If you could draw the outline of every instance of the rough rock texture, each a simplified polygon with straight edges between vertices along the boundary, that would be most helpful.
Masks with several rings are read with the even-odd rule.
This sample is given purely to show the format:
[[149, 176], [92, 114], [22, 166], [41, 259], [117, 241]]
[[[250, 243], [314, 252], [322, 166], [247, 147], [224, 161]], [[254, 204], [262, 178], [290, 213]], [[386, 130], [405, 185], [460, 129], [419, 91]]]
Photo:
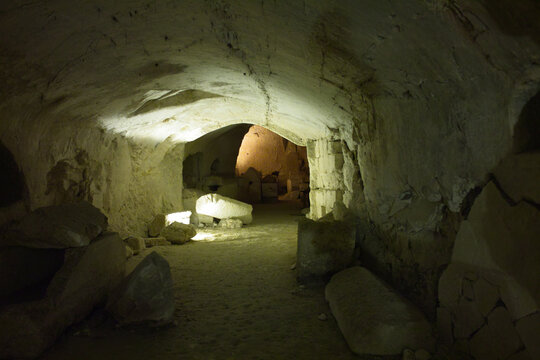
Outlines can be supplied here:
[[42, 248], [64, 248], [85, 246], [103, 231], [107, 229], [107, 217], [101, 213], [99, 209], [86, 202], [74, 204], [68, 204], [55, 206], [51, 206], [40, 208], [30, 213], [19, 221], [9, 226], [0, 236], [0, 243], [6, 245], [18, 245], [27, 247]]
[[296, 266], [298, 279], [301, 281], [328, 276], [344, 269], [352, 263], [355, 245], [355, 229], [354, 225], [339, 221], [315, 221], [304, 219], [298, 223], [298, 238], [297, 259]]
[[244, 203], [239, 201], [216, 194], [208, 194], [203, 196], [202, 196], [197, 200], [196, 209], [197, 213], [220, 219], [235, 218], [240, 218], [245, 224], [250, 218], [253, 207], [249, 204]]
[[175, 307], [173, 288], [173, 283], [168, 262], [161, 256], [154, 251], [141, 261], [133, 271], [121, 283], [109, 298], [107, 305], [107, 309], [121, 325], [138, 324], [148, 322], [157, 325], [163, 325], [172, 321]]
[[168, 225], [161, 231], [160, 236], [164, 238], [173, 244], [183, 244], [187, 242], [196, 235], [196, 230], [192, 225], [188, 225], [176, 222], [174, 222]]
[[417, 349], [421, 348], [432, 349], [434, 345], [434, 340], [431, 333], [431, 325], [420, 311], [365, 268], [359, 267], [352, 267], [334, 275], [326, 287], [326, 298], [342, 332], [351, 350], [357, 354], [384, 355], [394, 355], [401, 354], [404, 349], [409, 348]]
[[171, 245], [171, 241], [170, 243], [166, 238], [162, 237], [157, 237], [155, 238], [144, 238], [145, 243], [146, 247], [159, 246], [164, 246]]
[[218, 226], [223, 228], [234, 229], [241, 228], [243, 224], [242, 220], [238, 219], [223, 219], [219, 222]]
[[537, 185], [540, 178], [540, 152], [528, 152], [506, 157], [498, 166], [495, 171], [495, 176], [501, 186], [514, 202], [518, 202], [522, 200], [529, 200], [540, 205], [540, 186]]
[[513, 136], [528, 131], [513, 131], [524, 106], [538, 92], [540, 48], [538, 1], [437, 0], [287, 1], [194, 1], [145, 3], [117, 2], [104, 4], [91, 0], [82, 4], [63, 0], [18, 3], [4, 2], [0, 8], [0, 33], [9, 35], [1, 38], [0, 139], [13, 155], [29, 189], [28, 204], [30, 209], [74, 199], [90, 201], [108, 216], [112, 229], [126, 235], [144, 236], [147, 222], [154, 214], [181, 210], [183, 143], [238, 122], [261, 125], [300, 145], [318, 148], [315, 153], [308, 149], [312, 180], [312, 203], [315, 217], [332, 210], [339, 201], [370, 223], [373, 235], [361, 239], [363, 261], [369, 259], [372, 267], [427, 310], [434, 313], [438, 277], [450, 260], [452, 245], [461, 217], [467, 210], [471, 191], [485, 182], [487, 176], [513, 146]]
[[[506, 171], [509, 166], [515, 168], [516, 183], [511, 183], [508, 178], [500, 183], [509, 186], [516, 201], [508, 197], [492, 182], [488, 183], [475, 200], [467, 219], [461, 223], [452, 255], [452, 262], [444, 272], [439, 283], [439, 294], [440, 306], [437, 319], [442, 341], [446, 346], [462, 356], [473, 355], [475, 359], [507, 359], [524, 347], [522, 356], [526, 358], [527, 354], [539, 355], [536, 344], [540, 342], [538, 326], [528, 326], [540, 309], [540, 268], [537, 260], [540, 253], [540, 245], [537, 240], [540, 229], [540, 213], [537, 207], [520, 199], [527, 199], [530, 191], [536, 191], [534, 187], [526, 185], [531, 181], [527, 176], [535, 176], [535, 172], [519, 172], [523, 164], [512, 155], [513, 163], [505, 162], [495, 172], [503, 177], [510, 176]], [[516, 157], [527, 156], [521, 154]]]
[[148, 227], [148, 235], [151, 237], [157, 237], [165, 226], [166, 226], [166, 216], [163, 214], [157, 214], [149, 224]]
[[104, 302], [110, 291], [118, 285], [124, 275], [126, 258], [124, 245], [117, 233], [107, 233], [98, 238], [86, 247], [67, 249], [65, 253], [65, 263], [55, 275], [48, 287], [44, 298], [36, 301], [6, 306], [0, 313], [0, 358], [36, 357], [52, 344], [56, 339], [68, 326], [81, 320], [90, 313], [95, 306]]
[[133, 254], [137, 255], [139, 252], [146, 248], [146, 246], [144, 238], [134, 237], [130, 237], [124, 240], [124, 242], [133, 250]]

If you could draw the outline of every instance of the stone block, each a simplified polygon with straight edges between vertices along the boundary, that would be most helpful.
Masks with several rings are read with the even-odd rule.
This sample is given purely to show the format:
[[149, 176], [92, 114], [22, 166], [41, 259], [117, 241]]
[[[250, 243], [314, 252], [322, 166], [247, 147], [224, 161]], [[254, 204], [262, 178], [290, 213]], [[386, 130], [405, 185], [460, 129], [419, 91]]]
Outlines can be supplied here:
[[302, 219], [298, 225], [297, 273], [298, 279], [302, 281], [312, 278], [323, 277], [344, 269], [352, 263], [355, 244], [355, 227], [351, 224], [338, 221], [314, 221], [306, 219]]
[[202, 214], [196, 214], [198, 223], [201, 223], [207, 225], [212, 225], [214, 222], [214, 218], [211, 216], [206, 215]]
[[476, 360], [506, 359], [519, 350], [522, 345], [519, 337], [512, 322], [510, 315], [506, 309], [502, 307], [498, 307], [488, 316], [487, 324], [474, 335], [470, 341], [470, 351]]
[[251, 215], [253, 207], [249, 204], [238, 201], [237, 200], [225, 197], [218, 194], [208, 194], [203, 196], [202, 196], [197, 200], [196, 207], [197, 213], [220, 219], [229, 218], [236, 218]]
[[177, 222], [188, 225], [191, 221], [192, 212], [188, 210], [189, 211], [186, 211], [170, 213], [165, 216], [166, 222], [165, 221], [165, 226], [169, 225], [174, 222]]
[[420, 311], [365, 268], [356, 266], [345, 270], [334, 275], [326, 287], [325, 294], [333, 314], [349, 346], [354, 353], [361, 355], [400, 355], [404, 349], [424, 349], [433, 350], [434, 342], [431, 325]]
[[152, 252], [142, 260], [132, 272], [125, 278], [109, 297], [106, 308], [121, 325], [128, 325], [146, 323], [150, 323], [153, 325], [163, 325], [171, 322], [173, 318], [175, 308], [172, 278], [168, 262], [156, 252]]
[[136, 255], [141, 251], [145, 249], [146, 247], [145, 241], [143, 238], [137, 237], [130, 237], [124, 240], [124, 242], [133, 250], [133, 254]]
[[36, 248], [56, 248], [61, 249], [66, 248], [86, 246], [107, 228], [108, 224], [106, 216], [102, 214], [100, 210], [87, 202], [82, 202], [74, 204], [66, 204], [55, 206], [50, 206], [39, 208], [28, 214], [19, 221], [13, 223], [4, 230], [0, 235], [0, 245], [9, 246], [20, 246]]
[[524, 344], [528, 354], [535, 359], [540, 359], [540, 312], [535, 313], [520, 319], [516, 322], [516, 329], [521, 339]]

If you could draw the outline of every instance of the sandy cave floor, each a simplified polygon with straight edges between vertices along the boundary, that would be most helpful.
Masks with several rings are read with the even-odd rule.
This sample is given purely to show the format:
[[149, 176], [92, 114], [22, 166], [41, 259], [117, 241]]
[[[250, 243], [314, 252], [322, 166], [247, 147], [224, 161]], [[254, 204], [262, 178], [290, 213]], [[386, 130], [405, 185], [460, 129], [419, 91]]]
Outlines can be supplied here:
[[[297, 283], [291, 265], [295, 263], [296, 255], [297, 222], [301, 217], [299, 209], [289, 204], [263, 204], [255, 207], [253, 224], [240, 229], [200, 229], [197, 237], [207, 239], [178, 246], [153, 247], [127, 261], [129, 271], [147, 254], [155, 250], [169, 261], [174, 282], [177, 310], [175, 316], [177, 325], [162, 329], [135, 328], [131, 329], [117, 329], [97, 313], [91, 319], [71, 329], [42, 358], [47, 360], [60, 359], [300, 359], [359, 359], [350, 352], [324, 299], [324, 285], [304, 287]], [[329, 318], [325, 322], [317, 319], [322, 312]]]

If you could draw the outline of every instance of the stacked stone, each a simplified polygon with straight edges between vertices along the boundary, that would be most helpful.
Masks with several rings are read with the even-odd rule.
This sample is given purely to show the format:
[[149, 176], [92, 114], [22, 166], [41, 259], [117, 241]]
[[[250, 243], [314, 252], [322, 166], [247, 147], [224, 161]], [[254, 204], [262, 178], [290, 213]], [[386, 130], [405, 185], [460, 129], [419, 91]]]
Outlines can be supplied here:
[[308, 141], [307, 148], [310, 170], [310, 197], [311, 211], [310, 218], [315, 219], [320, 218], [331, 212], [336, 203], [342, 203], [345, 189], [342, 179], [343, 178], [344, 156], [342, 150], [342, 145], [340, 141], [336, 141], [324, 139], [318, 139], [320, 140]]

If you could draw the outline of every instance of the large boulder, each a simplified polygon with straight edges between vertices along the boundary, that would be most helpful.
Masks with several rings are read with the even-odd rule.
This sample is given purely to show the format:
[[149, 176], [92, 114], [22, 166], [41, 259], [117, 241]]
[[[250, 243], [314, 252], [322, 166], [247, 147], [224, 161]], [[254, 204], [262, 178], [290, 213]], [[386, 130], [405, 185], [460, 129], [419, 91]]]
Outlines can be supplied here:
[[47, 288], [45, 297], [39, 300], [6, 306], [0, 313], [0, 357], [5, 359], [37, 357], [47, 348], [52, 345], [58, 336], [69, 326], [84, 319], [93, 309], [96, 305], [104, 303], [109, 293], [118, 286], [124, 275], [126, 258], [124, 244], [117, 233], [106, 233], [94, 240], [89, 246], [69, 249], [65, 250], [65, 263], [55, 275]]
[[79, 247], [88, 245], [90, 241], [107, 229], [108, 224], [106, 216], [102, 214], [100, 210], [87, 202], [82, 202], [74, 204], [68, 204], [38, 208], [24, 217], [19, 221], [12, 224], [4, 230], [0, 237], [0, 244], [4, 245], [19, 246], [38, 248], [62, 248]]
[[307, 219], [302, 219], [298, 225], [297, 268], [297, 276], [299, 281], [314, 280], [312, 279], [323, 278], [346, 268], [352, 263], [354, 254], [355, 242], [355, 226], [341, 221], [314, 221]]
[[345, 270], [334, 275], [326, 287], [326, 298], [342, 332], [351, 350], [357, 354], [381, 355], [397, 355], [402, 353], [404, 349], [433, 349], [434, 342], [431, 325], [420, 311], [365, 268], [357, 266]]
[[139, 264], [128, 277], [124, 279], [117, 289], [112, 294], [107, 304], [107, 309], [120, 324], [125, 325], [139, 324], [148, 322], [154, 325], [163, 325], [172, 321], [174, 313], [175, 307], [172, 278], [168, 262], [156, 252], [153, 252], [146, 257]]
[[197, 213], [220, 219], [235, 218], [241, 219], [245, 224], [250, 222], [253, 207], [249, 204], [217, 194], [207, 194], [198, 198], [196, 205], [196, 209]]
[[183, 244], [191, 240], [196, 234], [196, 230], [192, 225], [188, 225], [177, 222], [174, 222], [167, 226], [161, 231], [160, 236], [165, 238], [165, 239], [173, 244]]

